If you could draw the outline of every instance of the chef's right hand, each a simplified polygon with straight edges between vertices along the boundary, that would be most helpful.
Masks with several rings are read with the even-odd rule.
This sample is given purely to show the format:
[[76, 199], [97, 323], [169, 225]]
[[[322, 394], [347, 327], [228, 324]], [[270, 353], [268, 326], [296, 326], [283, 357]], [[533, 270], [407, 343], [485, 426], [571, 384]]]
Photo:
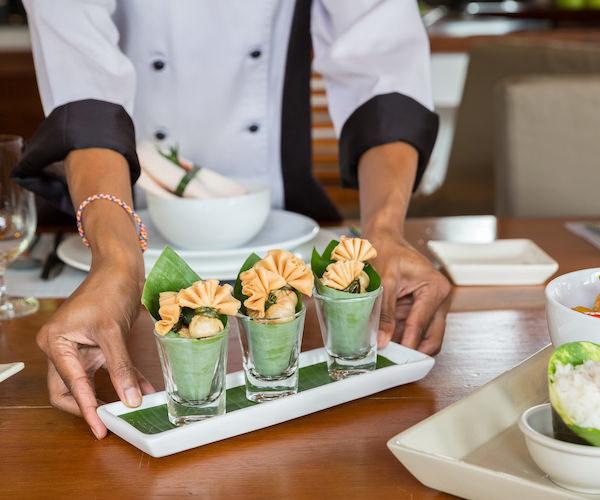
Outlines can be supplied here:
[[121, 401], [130, 407], [140, 406], [142, 394], [154, 392], [154, 388], [133, 365], [127, 351], [125, 339], [139, 311], [141, 284], [138, 270], [110, 263], [94, 267], [84, 282], [77, 290], [56, 312], [37, 334], [37, 342], [48, 358], [48, 386], [51, 404], [55, 407], [73, 414], [83, 416], [97, 439], [105, 438], [107, 430], [95, 411], [99, 403], [96, 398], [94, 380], [95, 372], [102, 367], [108, 370], [112, 382]]

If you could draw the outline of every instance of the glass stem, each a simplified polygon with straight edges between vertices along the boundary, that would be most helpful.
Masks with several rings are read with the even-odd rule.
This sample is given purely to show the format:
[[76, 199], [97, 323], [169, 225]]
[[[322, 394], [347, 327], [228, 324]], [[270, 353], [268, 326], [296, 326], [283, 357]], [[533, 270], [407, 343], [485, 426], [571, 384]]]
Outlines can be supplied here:
[[7, 310], [8, 297], [6, 284], [5, 279], [6, 266], [1, 266], [0, 269], [0, 310]]

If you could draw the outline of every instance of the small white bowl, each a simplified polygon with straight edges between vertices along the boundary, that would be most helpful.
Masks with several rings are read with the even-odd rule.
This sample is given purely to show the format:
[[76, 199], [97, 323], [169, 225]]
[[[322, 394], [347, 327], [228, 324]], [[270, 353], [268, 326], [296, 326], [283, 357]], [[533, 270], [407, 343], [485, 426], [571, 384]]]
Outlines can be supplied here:
[[600, 268], [591, 268], [570, 273], [557, 277], [548, 284], [545, 289], [546, 305], [546, 313], [552, 342], [556, 348], [568, 342], [585, 341], [600, 343], [600, 319], [583, 314], [573, 310], [572, 307], [579, 306], [591, 307], [600, 291]]
[[600, 493], [600, 447], [568, 443], [554, 439], [552, 427], [552, 406], [548, 403], [542, 405], [535, 406], [524, 412], [519, 421], [519, 428], [525, 437], [525, 442], [533, 460], [550, 478], [554, 482], [560, 486], [580, 493], [595, 494]]
[[165, 198], [147, 192], [148, 210], [153, 223], [164, 238], [177, 247], [195, 250], [218, 250], [235, 248], [249, 241], [261, 230], [267, 219], [270, 209], [271, 197], [269, 187], [244, 184], [250, 192], [240, 196], [204, 199], [174, 198]]
[[567, 489], [588, 494], [600, 494], [600, 447], [587, 446], [564, 442], [553, 438], [552, 413], [551, 404], [542, 404], [531, 408], [525, 411], [519, 419], [519, 428], [524, 435], [527, 447], [532, 458], [539, 468], [547, 474], [554, 483]]

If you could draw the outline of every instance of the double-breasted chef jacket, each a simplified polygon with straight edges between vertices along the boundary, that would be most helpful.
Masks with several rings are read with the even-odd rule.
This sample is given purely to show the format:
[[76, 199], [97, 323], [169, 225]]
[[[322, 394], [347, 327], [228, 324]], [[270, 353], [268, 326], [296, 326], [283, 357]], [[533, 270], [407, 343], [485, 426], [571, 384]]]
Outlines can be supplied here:
[[65, 210], [73, 210], [64, 179], [48, 166], [64, 159], [71, 150], [92, 147], [110, 148], [124, 155], [130, 165], [132, 181], [139, 176], [139, 165], [135, 150], [135, 140], [150, 139], [166, 146], [177, 144], [185, 157], [229, 176], [244, 177], [272, 186], [272, 204], [322, 220], [336, 220], [339, 214], [311, 174], [310, 65], [324, 77], [330, 113], [339, 142], [341, 175], [344, 186], [357, 187], [358, 159], [369, 147], [402, 140], [419, 150], [419, 180], [435, 143], [439, 119], [432, 109], [428, 40], [414, 0], [23, 0], [27, 10], [39, 88], [46, 118], [30, 141], [12, 177], [21, 185], [48, 198]]

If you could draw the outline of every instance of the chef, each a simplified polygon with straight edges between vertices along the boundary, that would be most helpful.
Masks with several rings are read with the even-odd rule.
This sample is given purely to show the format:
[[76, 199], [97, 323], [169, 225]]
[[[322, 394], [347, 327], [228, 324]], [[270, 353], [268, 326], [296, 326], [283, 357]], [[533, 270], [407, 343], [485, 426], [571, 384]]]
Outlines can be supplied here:
[[[138, 235], [125, 206], [132, 207], [132, 188], [140, 172], [135, 149], [136, 139], [178, 145], [187, 158], [227, 175], [249, 178], [272, 186], [272, 206], [303, 213], [321, 221], [340, 219], [338, 212], [311, 175], [309, 79], [312, 65], [324, 77], [330, 112], [339, 142], [340, 172], [344, 186], [359, 187], [363, 233], [380, 252], [375, 263], [385, 286], [378, 346], [384, 347], [396, 334], [404, 345], [432, 354], [441, 348], [450, 285], [402, 236], [408, 202], [425, 169], [437, 135], [438, 118], [432, 111], [427, 38], [415, 0], [234, 0], [210, 1], [188, 0], [23, 0], [27, 10], [39, 88], [46, 117], [33, 138], [14, 174], [17, 182], [71, 212], [86, 203], [84, 218], [85, 236], [92, 249], [92, 269], [84, 282], [39, 332], [37, 341], [49, 358], [48, 384], [51, 402], [56, 407], [84, 417], [97, 438], [106, 436], [106, 429], [97, 416], [93, 377], [100, 367], [107, 368], [121, 401], [134, 408], [152, 387], [131, 362], [124, 341], [138, 313], [144, 271]], [[110, 194], [110, 199], [98, 199], [98, 193]]]

